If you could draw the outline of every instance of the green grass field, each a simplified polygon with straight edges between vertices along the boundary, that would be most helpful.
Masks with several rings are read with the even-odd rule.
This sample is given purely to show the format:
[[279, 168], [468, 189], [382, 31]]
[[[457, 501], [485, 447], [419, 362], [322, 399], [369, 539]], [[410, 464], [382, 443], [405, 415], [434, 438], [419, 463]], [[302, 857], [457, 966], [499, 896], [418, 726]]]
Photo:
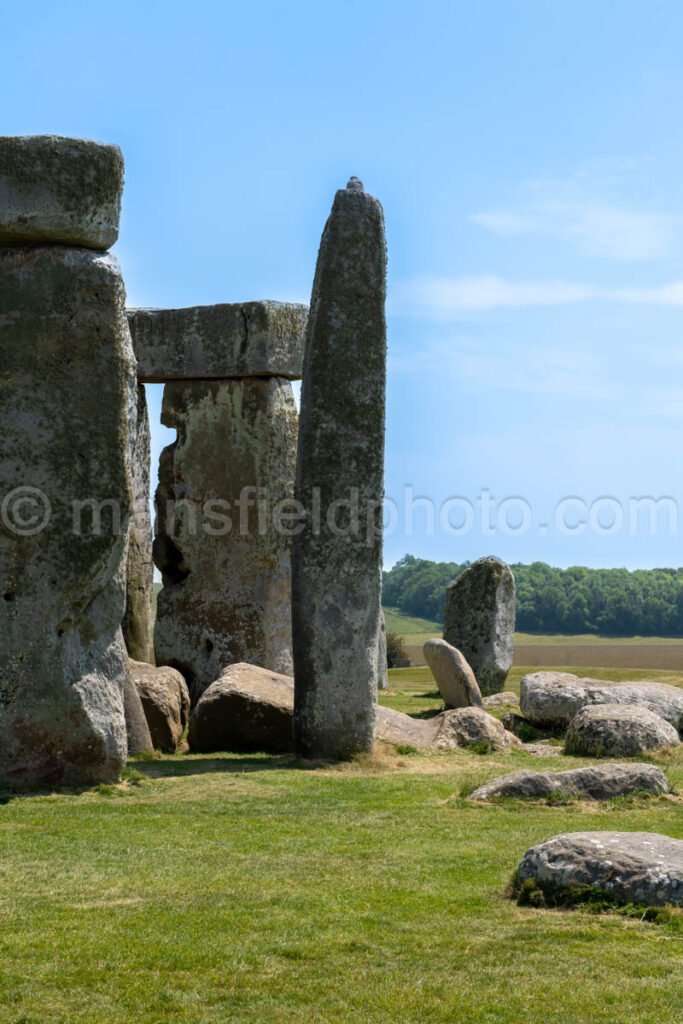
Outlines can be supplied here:
[[[652, 830], [683, 838], [683, 801], [680, 797], [559, 806], [513, 802], [491, 807], [467, 805], [460, 791], [516, 767], [548, 765], [524, 752], [482, 756], [463, 751], [398, 755], [387, 747], [376, 759], [335, 767], [303, 767], [287, 757], [180, 755], [132, 762], [125, 784], [80, 793], [8, 799], [0, 804], [0, 1014], [2, 1024], [270, 1024], [413, 1024], [659, 1024], [683, 1020], [683, 920], [658, 925], [580, 910], [568, 912], [522, 909], [503, 895], [518, 859], [530, 845], [561, 831], [584, 829]], [[382, 702], [421, 715], [439, 705], [425, 670], [397, 670]], [[677, 786], [683, 789], [683, 756], [679, 753], [660, 760]], [[586, 763], [563, 758], [562, 768]]]

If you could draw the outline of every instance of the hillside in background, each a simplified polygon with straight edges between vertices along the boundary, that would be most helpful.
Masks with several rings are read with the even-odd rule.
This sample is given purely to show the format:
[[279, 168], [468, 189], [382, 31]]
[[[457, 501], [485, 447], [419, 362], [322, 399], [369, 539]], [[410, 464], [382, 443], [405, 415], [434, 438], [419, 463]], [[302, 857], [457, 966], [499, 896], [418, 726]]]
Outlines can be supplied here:
[[[578, 566], [560, 570], [539, 561], [528, 565], [516, 564], [511, 566], [517, 585], [517, 630], [529, 633], [574, 635], [589, 634], [608, 636], [674, 637], [683, 636], [683, 569], [664, 568], [651, 570], [593, 569]], [[383, 604], [409, 617], [443, 623], [445, 588], [468, 564], [434, 562], [407, 555], [384, 575]]]

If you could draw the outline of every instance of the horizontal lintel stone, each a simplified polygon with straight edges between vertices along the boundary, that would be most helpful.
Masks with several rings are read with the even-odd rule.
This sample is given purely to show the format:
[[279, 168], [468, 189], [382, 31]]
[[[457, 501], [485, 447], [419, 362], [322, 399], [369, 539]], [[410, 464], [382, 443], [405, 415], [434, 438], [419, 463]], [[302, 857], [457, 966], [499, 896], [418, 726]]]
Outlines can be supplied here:
[[128, 317], [134, 348], [138, 361], [138, 378], [140, 382], [154, 383], [187, 380], [210, 380], [257, 376], [275, 376], [294, 380], [302, 377], [304, 343], [308, 309], [307, 305], [270, 301], [251, 302], [171, 309], [129, 309]]

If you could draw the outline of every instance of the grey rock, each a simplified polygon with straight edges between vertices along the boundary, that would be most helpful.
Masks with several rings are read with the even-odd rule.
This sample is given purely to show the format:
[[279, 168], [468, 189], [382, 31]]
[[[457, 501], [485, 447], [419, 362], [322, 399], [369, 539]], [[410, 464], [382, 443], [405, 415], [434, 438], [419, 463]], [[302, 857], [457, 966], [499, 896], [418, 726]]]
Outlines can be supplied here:
[[678, 734], [672, 725], [653, 712], [641, 707], [613, 704], [585, 706], [572, 720], [566, 734], [565, 753], [580, 756], [636, 756], [652, 751], [678, 746], [680, 742]]
[[483, 707], [504, 707], [517, 706], [519, 702], [519, 695], [511, 691], [505, 691], [498, 693], [489, 695], [483, 698]]
[[494, 557], [486, 557], [474, 562], [447, 587], [443, 638], [461, 652], [473, 670], [482, 694], [487, 695], [502, 690], [512, 663], [515, 620], [515, 584], [513, 575], [505, 563]]
[[565, 728], [583, 706], [599, 704], [618, 704], [642, 707], [659, 715], [676, 728], [680, 734], [683, 728], [683, 688], [655, 682], [608, 682], [578, 677], [569, 673], [551, 672], [535, 672], [525, 676], [520, 683], [520, 707], [523, 715], [532, 723], [546, 727]]
[[575, 832], [556, 836], [528, 850], [522, 859], [517, 872], [517, 885], [528, 879], [534, 879], [540, 888], [552, 894], [573, 887], [585, 887], [608, 892], [617, 902], [657, 906], [668, 905], [683, 906], [683, 840], [655, 833], [639, 832]]
[[425, 750], [434, 746], [441, 722], [441, 716], [436, 716], [430, 719], [417, 719], [398, 711], [378, 705], [376, 712], [375, 739], [396, 746], [409, 746], [419, 750]]
[[127, 737], [127, 751], [129, 756], [147, 753], [153, 750], [153, 744], [149, 728], [140, 697], [131, 673], [127, 671], [124, 684], [124, 709]]
[[474, 746], [483, 744], [494, 750], [504, 751], [521, 745], [520, 741], [512, 734], [506, 731], [501, 722], [478, 707], [469, 707], [445, 712], [438, 716], [438, 730], [434, 744], [437, 749], [443, 750]]
[[244, 661], [280, 673], [292, 672], [290, 591], [291, 569], [291, 531], [289, 519], [282, 519], [286, 529], [279, 529], [278, 510], [291, 511], [297, 443], [297, 413], [290, 382], [278, 378], [168, 384], [164, 391], [162, 423], [177, 430], [177, 441], [162, 452], [156, 501], [157, 518], [153, 557], [162, 574], [163, 587], [158, 596], [155, 635], [156, 663], [177, 668], [187, 680], [193, 704], [228, 665]]
[[150, 511], [150, 429], [145, 389], [143, 385], [138, 385], [131, 432], [132, 448], [133, 511], [129, 528], [127, 557], [126, 605], [122, 626], [124, 638], [129, 656], [136, 661], [152, 663], [154, 658], [152, 610], [153, 588], [152, 529]]
[[664, 771], [653, 765], [641, 764], [604, 764], [597, 766], [558, 772], [542, 772], [530, 770], [522, 770], [501, 776], [482, 786], [469, 795], [471, 801], [487, 801], [505, 797], [539, 799], [554, 794], [596, 800], [607, 800], [620, 796], [643, 793], [658, 795], [670, 793], [670, 787]]
[[127, 662], [120, 626], [125, 601], [125, 551], [131, 500], [129, 452], [129, 411], [134, 400], [135, 365], [125, 318], [125, 294], [117, 262], [108, 255], [53, 246], [44, 248], [0, 249], [0, 498], [3, 506], [0, 527], [0, 705], [0, 785], [30, 788], [42, 785], [99, 783], [117, 780], [127, 752], [123, 699]]
[[436, 638], [427, 641], [423, 646], [424, 657], [433, 675], [441, 695], [447, 707], [454, 708], [483, 705], [482, 696], [473, 672], [462, 653], [443, 640]]
[[380, 625], [378, 637], [378, 689], [383, 690], [388, 689], [389, 682], [388, 673], [386, 627], [384, 612], [380, 608]]
[[[338, 191], [320, 245], [307, 329], [295, 495], [305, 510], [304, 528], [293, 542], [292, 612], [295, 673], [295, 735], [298, 753], [305, 757], [341, 758], [373, 749], [377, 680], [377, 657], [381, 588], [386, 362], [386, 249], [383, 212], [379, 202], [354, 184], [352, 188]], [[358, 507], [358, 521], [355, 525], [353, 507]], [[316, 508], [321, 510], [319, 530]]]
[[170, 754], [176, 752], [188, 723], [190, 710], [190, 696], [184, 679], [180, 673], [169, 667], [155, 667], [151, 665], [135, 661], [130, 659], [130, 673], [144, 713], [154, 748]]
[[117, 241], [123, 180], [123, 157], [118, 147], [86, 140], [45, 135], [46, 136], [0, 137], [0, 246], [59, 244], [101, 250], [109, 249]]
[[298, 380], [302, 375], [304, 340], [308, 308], [304, 305], [267, 301], [252, 302], [171, 309], [129, 309], [128, 317], [138, 364], [138, 379], [145, 382], [160, 382], [269, 376]]
[[191, 714], [188, 739], [192, 751], [207, 752], [223, 750], [287, 753], [293, 750], [292, 726], [294, 701], [294, 691], [292, 678], [248, 664], [235, 664], [226, 669], [222, 676], [206, 689]]

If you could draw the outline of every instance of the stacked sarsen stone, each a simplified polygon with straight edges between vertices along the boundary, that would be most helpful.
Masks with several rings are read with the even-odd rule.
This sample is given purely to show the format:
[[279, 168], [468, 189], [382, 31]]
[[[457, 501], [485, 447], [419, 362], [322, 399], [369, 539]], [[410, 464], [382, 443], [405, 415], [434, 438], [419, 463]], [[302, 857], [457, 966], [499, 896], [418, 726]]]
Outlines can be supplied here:
[[31, 788], [62, 783], [88, 784], [117, 779], [127, 753], [123, 698], [126, 658], [120, 627], [124, 609], [126, 540], [131, 501], [130, 432], [135, 406], [135, 363], [125, 313], [124, 287], [118, 264], [106, 251], [117, 239], [124, 163], [119, 148], [80, 140], [43, 136], [0, 138], [0, 788]]

